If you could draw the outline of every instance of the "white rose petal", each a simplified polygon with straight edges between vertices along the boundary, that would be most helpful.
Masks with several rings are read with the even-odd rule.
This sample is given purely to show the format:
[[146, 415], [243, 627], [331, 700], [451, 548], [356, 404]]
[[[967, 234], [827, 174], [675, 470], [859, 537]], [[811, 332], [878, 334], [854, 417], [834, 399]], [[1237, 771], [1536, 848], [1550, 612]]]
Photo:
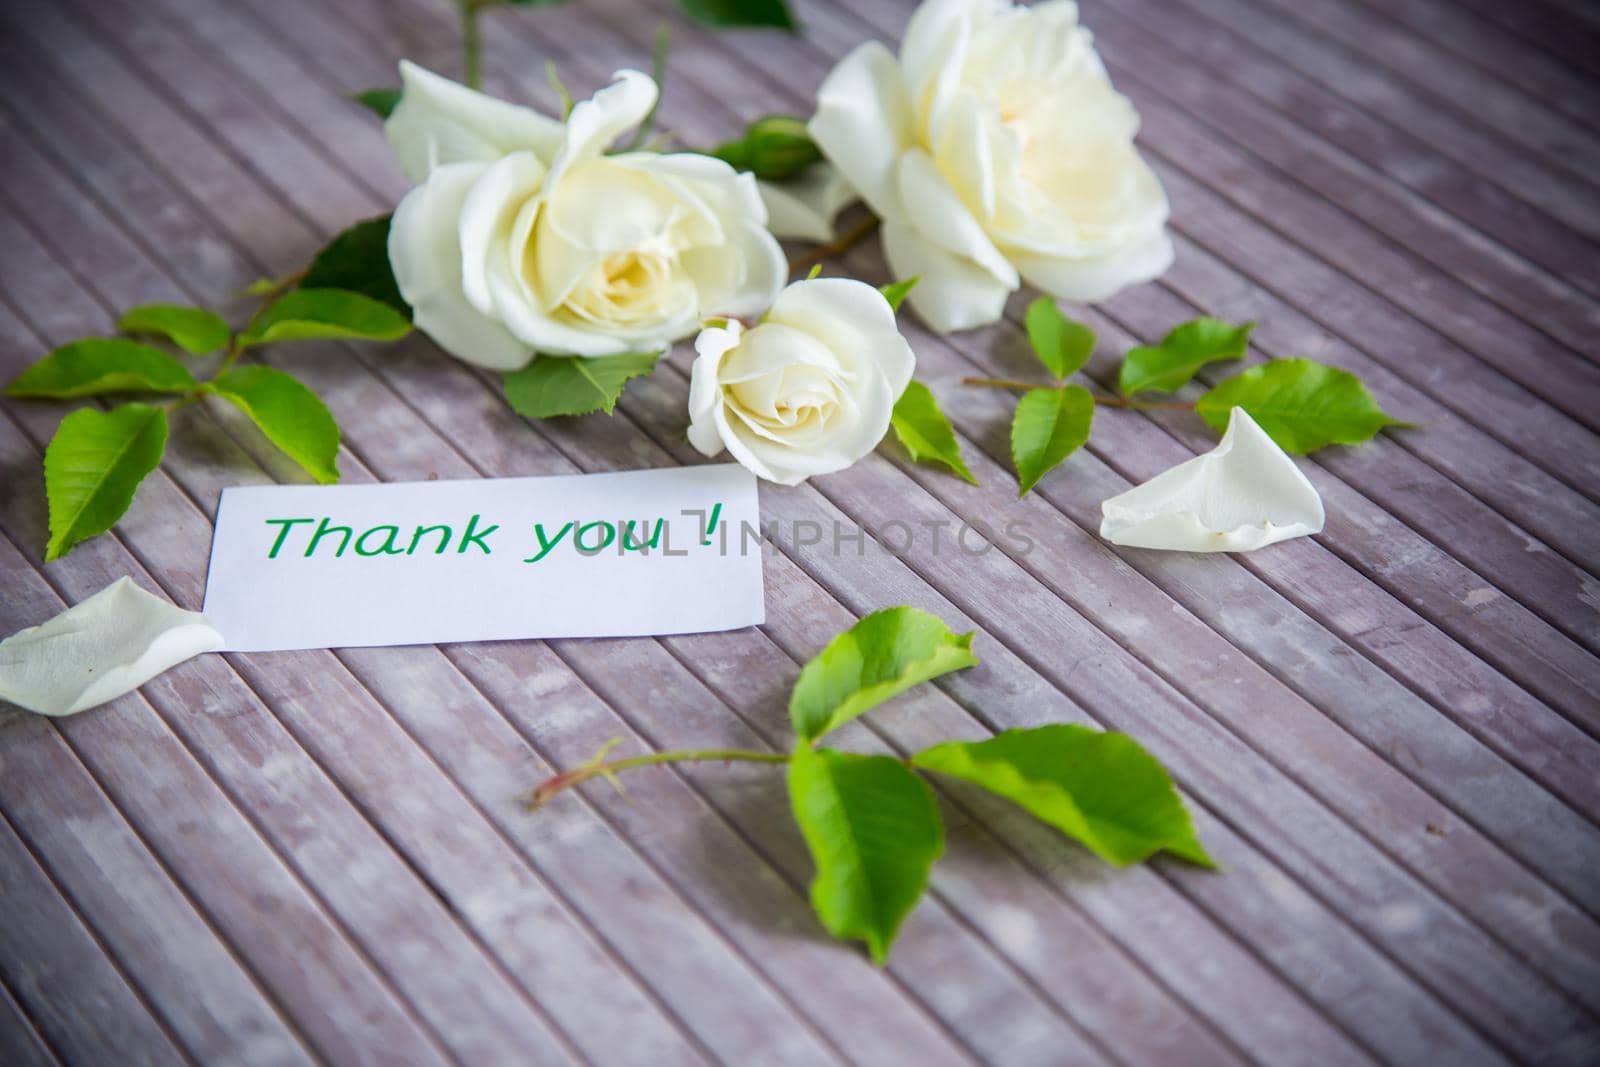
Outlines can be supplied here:
[[408, 61], [399, 64], [403, 89], [400, 101], [385, 122], [385, 133], [406, 175], [417, 183], [425, 180], [436, 166], [459, 162], [491, 162], [514, 150], [531, 149], [547, 161], [553, 158], [564, 137], [563, 124], [534, 110], [499, 100], [433, 73]]
[[924, 281], [907, 297], [912, 308], [935, 329], [945, 331], [987, 324], [1001, 316], [1005, 295], [1025, 281], [1061, 299], [1097, 300], [1162, 273], [1172, 262], [1172, 246], [1164, 231], [1169, 206], [1159, 181], [1134, 146], [1139, 117], [1129, 101], [1114, 90], [1073, 3], [1063, 0], [1020, 6], [1001, 0], [926, 0], [912, 18], [898, 59], [878, 43], [862, 45], [843, 59], [823, 82], [808, 130], [820, 148], [884, 220], [885, 254], [898, 277], [920, 274]]
[[462, 207], [469, 190], [487, 168], [486, 164], [465, 162], [441, 165], [401, 201], [391, 222], [388, 250], [391, 266], [401, 295], [413, 309], [414, 324], [444, 348], [465, 361], [497, 370], [516, 370], [532, 359], [533, 349], [513, 336], [499, 320], [482, 313], [465, 298], [462, 285], [462, 257], [459, 228]]
[[935, 246], [910, 225], [893, 220], [885, 220], [881, 230], [885, 256], [896, 278], [920, 278], [907, 298], [921, 294], [916, 308], [920, 317], [935, 331], [943, 333], [974, 328], [997, 321], [1013, 288], [976, 264]]
[[[766, 227], [767, 212], [753, 178], [712, 157], [635, 152], [606, 155], [611, 143], [646, 116], [658, 96], [653, 80], [635, 71], [620, 71], [615, 82], [576, 106], [553, 140], [542, 130], [514, 128], [492, 143], [479, 134], [481, 95], [415, 70], [411, 76], [429, 89], [422, 101], [448, 101], [427, 111], [428, 131], [437, 143], [471, 143], [482, 149], [476, 162], [444, 163], [405, 198], [392, 223], [388, 252], [403, 295], [416, 311], [416, 324], [447, 350], [466, 361], [502, 370], [523, 367], [533, 355], [597, 357], [662, 350], [694, 330], [708, 314], [754, 315], [771, 303], [787, 275], [781, 249]], [[454, 140], [436, 128], [458, 117], [470, 127]]]
[[866, 42], [844, 57], [819, 87], [816, 115], [807, 123], [808, 132], [826, 155], [879, 216], [889, 217], [899, 201], [894, 191], [894, 168], [899, 156], [916, 143], [910, 96], [894, 56], [879, 42]]
[[67, 716], [115, 699], [192, 656], [221, 647], [223, 638], [200, 613], [183, 610], [149, 593], [126, 577], [42, 624], [21, 631], [0, 642], [0, 698], [32, 711], [51, 716]]
[[1213, 451], [1190, 459], [1103, 503], [1102, 537], [1118, 545], [1196, 552], [1247, 551], [1290, 538], [1321, 532], [1325, 514], [1319, 494], [1292, 460], [1242, 408], [1235, 407], [1226, 433]]
[[775, 237], [825, 243], [834, 239], [834, 220], [843, 209], [857, 198], [855, 191], [841, 172], [827, 161], [819, 161], [798, 174], [781, 182], [759, 181], [758, 188], [768, 214], [768, 229]]
[[746, 331], [736, 321], [706, 328], [696, 340], [697, 357], [691, 373], [689, 440], [697, 450], [711, 457], [726, 449], [742, 464], [766, 480], [789, 485], [849, 466], [874, 448], [888, 429], [893, 406], [911, 378], [915, 359], [886, 300], [875, 288], [854, 280], [829, 278], [797, 282], [782, 291], [761, 323]]

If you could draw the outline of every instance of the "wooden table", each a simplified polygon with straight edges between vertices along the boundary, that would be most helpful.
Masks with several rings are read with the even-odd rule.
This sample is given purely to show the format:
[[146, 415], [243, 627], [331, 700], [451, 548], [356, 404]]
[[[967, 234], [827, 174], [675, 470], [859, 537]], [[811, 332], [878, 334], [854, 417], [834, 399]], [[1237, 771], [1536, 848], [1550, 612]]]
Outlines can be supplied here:
[[[1253, 358], [1304, 354], [1355, 370], [1389, 409], [1427, 425], [1303, 462], [1329, 510], [1325, 533], [1240, 557], [1113, 550], [1095, 537], [1100, 500], [1211, 444], [1192, 415], [1105, 412], [1091, 443], [1020, 503], [1008, 468], [1008, 397], [957, 384], [968, 373], [1027, 373], [1018, 297], [999, 326], [940, 340], [911, 326], [919, 369], [954, 416], [981, 489], [908, 462], [896, 446], [800, 489], [763, 488], [768, 521], [885, 525], [1016, 519], [1037, 545], [983, 555], [781, 546], [767, 557], [768, 625], [719, 635], [200, 657], [108, 707], [61, 722], [0, 710], [0, 1063], [33, 1063], [894, 1064], [1595, 1062], [1600, 1055], [1599, 425], [1600, 17], [1584, 0], [1125, 0], [1085, 5], [1110, 70], [1144, 115], [1142, 142], [1170, 192], [1179, 258], [1166, 277], [1085, 312], [1102, 339], [1089, 373], [1104, 383], [1122, 351], [1199, 312], [1260, 320]], [[343, 96], [394, 81], [398, 57], [455, 72], [458, 31], [441, 0], [64, 0], [0, 13], [0, 329], [7, 377], [56, 343], [109, 329], [118, 310], [144, 300], [219, 302], [252, 278], [294, 270], [330, 233], [391, 208], [406, 188], [375, 122]], [[824, 937], [805, 900], [810, 866], [770, 768], [686, 767], [635, 772], [626, 799], [597, 784], [529, 817], [516, 796], [619, 735], [627, 748], [783, 744], [786, 693], [801, 663], [862, 612], [904, 601], [976, 630], [983, 664], [881, 709], [839, 739], [847, 747], [896, 750], [1055, 720], [1129, 731], [1173, 769], [1223, 874], [1165, 861], [1116, 872], [1005, 805], [956, 789], [943, 796], [950, 848], [885, 970]], [[698, 461], [684, 441], [687, 354], [630, 387], [616, 416], [529, 424], [510, 413], [497, 389], [417, 336], [395, 346], [281, 345], [266, 358], [312, 383], [342, 422], [346, 481], [460, 478], [636, 468]], [[186, 410], [165, 461], [116, 530], [46, 567], [39, 457], [60, 407], [0, 404], [0, 633], [40, 621], [122, 575], [196, 608], [220, 488], [301, 477], [255, 434], [217, 406]], [[828, 66], [865, 37], [898, 40], [908, 2], [801, 0], [805, 37], [704, 33], [676, 21], [664, 120], [686, 143], [708, 146], [768, 110], [804, 114]], [[621, 66], [643, 67], [663, 5], [584, 0], [485, 17], [490, 87], [550, 107], [545, 59], [583, 96]], [[834, 267], [884, 281], [875, 248]]]

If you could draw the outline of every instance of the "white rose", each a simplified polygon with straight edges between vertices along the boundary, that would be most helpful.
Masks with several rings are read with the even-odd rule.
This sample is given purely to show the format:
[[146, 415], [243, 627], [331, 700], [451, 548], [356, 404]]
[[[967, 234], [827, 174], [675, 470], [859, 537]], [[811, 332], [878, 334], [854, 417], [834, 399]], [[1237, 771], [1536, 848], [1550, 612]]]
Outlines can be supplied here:
[[413, 308], [416, 325], [448, 351], [465, 361], [501, 370], [520, 369], [536, 354], [596, 357], [662, 349], [693, 332], [705, 316], [758, 314], [781, 288], [788, 271], [780, 247], [765, 228], [766, 212], [753, 179], [706, 155], [639, 152], [604, 155], [612, 140], [644, 119], [658, 96], [653, 80], [635, 71], [621, 71], [613, 84], [575, 106], [564, 124], [403, 63], [404, 93], [385, 130], [407, 174], [421, 183], [404, 198], [394, 214], [389, 241], [389, 258], [402, 295]]
[[892, 408], [910, 380], [915, 359], [884, 296], [872, 287], [852, 279], [826, 278], [798, 282], [785, 289], [759, 324], [745, 331], [737, 321], [705, 329], [698, 335], [690, 389], [690, 441], [703, 455], [715, 456], [725, 448], [742, 464], [762, 478], [787, 485], [847, 467], [875, 448], [889, 427]]
[[922, 277], [909, 299], [921, 317], [940, 332], [995, 322], [1021, 280], [1059, 298], [1078, 301], [1102, 300], [1126, 285], [1153, 279], [1170, 265], [1173, 249], [1164, 228], [1169, 206], [1160, 183], [1133, 145], [1139, 117], [1130, 102], [1114, 90], [1072, 1], [1056, 0], [1018, 8], [1005, 0], [927, 0], [912, 17], [898, 58], [874, 41], [852, 51], [824, 80], [809, 130], [821, 149], [882, 219], [885, 254], [896, 277]]

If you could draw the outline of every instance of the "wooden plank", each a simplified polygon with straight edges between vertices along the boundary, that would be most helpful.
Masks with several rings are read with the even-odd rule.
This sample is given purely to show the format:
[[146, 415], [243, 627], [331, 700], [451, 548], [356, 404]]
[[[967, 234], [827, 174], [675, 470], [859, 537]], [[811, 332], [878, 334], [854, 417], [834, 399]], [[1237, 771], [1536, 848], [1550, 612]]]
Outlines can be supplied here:
[[[1123, 63], [1112, 71], [1120, 86], [1136, 85], [1177, 105], [1187, 122], [1198, 122], [1270, 163], [1287, 178], [1315, 190], [1444, 273], [1552, 336], [1581, 356], [1588, 350], [1600, 313], [1592, 296], [1600, 290], [1600, 247], [1536, 211], [1519, 210], [1502, 195], [1486, 195], [1487, 185], [1352, 107], [1340, 105], [1285, 63], [1254, 49], [1247, 40], [1201, 20], [1178, 50], [1166, 34], [1197, 23], [1161, 3], [1141, 8], [1138, 18], [1111, 17], [1100, 20], [1097, 40]], [[1458, 213], [1471, 227], [1435, 206], [1435, 201]], [[1386, 177], [1418, 191], [1412, 194], [1396, 188]], [[1528, 259], [1544, 264], [1549, 272], [1529, 265]]]
[[[160, 1018], [196, 1061], [209, 1064], [240, 1056], [255, 1064], [310, 1063], [308, 1051], [236, 959], [172, 881], [80, 763], [58, 729], [39, 717], [16, 715], [5, 733], [5, 773], [0, 776], [0, 801], [14, 830], [25, 838], [33, 854], [50, 867], [53, 876]], [[0, 632], [10, 633], [55, 615], [66, 606], [7, 540], [0, 537]], [[185, 946], [181, 955], [170, 952], [172, 943]], [[68, 737], [79, 728], [66, 722]]]
[[[192, 1062], [172, 1039], [53, 884], [4, 817], [0, 815], [0, 889], [7, 906], [7, 920], [0, 924], [0, 976], [43, 1038], [69, 1062], [156, 1065]], [[0, 712], [0, 738], [8, 738], [27, 714], [10, 708]]]
[[[1600, 143], [1593, 128], [1528, 95], [1524, 80], [1503, 70], [1487, 73], [1438, 46], [1434, 41], [1401, 31], [1393, 22], [1356, 0], [1348, 0], [1316, 9], [1297, 8], [1280, 0], [1267, 0], [1278, 11], [1270, 17], [1288, 27], [1308, 45], [1327, 51], [1335, 61], [1347, 63], [1350, 80], [1367, 79], [1400, 83], [1423, 98], [1431, 108], [1454, 113], [1490, 130], [1512, 151], [1531, 151], [1546, 165], [1592, 183], [1592, 170], [1600, 160]], [[1248, 9], [1251, 18], [1262, 18], [1259, 5]], [[1218, 8], [1218, 17], [1227, 17], [1230, 8]]]
[[1600, 54], [1600, 28], [1542, 4], [1520, 5], [1510, 9], [1480, 0], [1465, 0], [1465, 6], [1514, 36], [1533, 44], [1545, 53], [1552, 54], [1578, 72], [1592, 76], [1600, 69], [1596, 56]]
[[1454, 5], [1424, 0], [1398, 0], [1391, 4], [1361, 0], [1394, 24], [1444, 49], [1478, 71], [1535, 95], [1544, 105], [1575, 118], [1592, 129], [1600, 129], [1600, 91], [1592, 80], [1544, 51]]
[[1509, 197], [1530, 202], [1593, 239], [1600, 235], [1600, 212], [1592, 204], [1593, 184], [1580, 169], [1568, 169], [1556, 159], [1509, 144], [1482, 125], [1482, 118], [1460, 105], [1442, 107], [1424, 93], [1374, 70], [1369, 60], [1353, 50], [1330, 43], [1325, 31], [1308, 31], [1278, 10], [1263, 9], [1256, 0], [1224, 0], [1223, 9], [1234, 26], [1249, 18], [1254, 41], [1281, 56], [1292, 57], [1298, 69], [1329, 91], [1383, 117], [1386, 122], [1401, 126], [1445, 156], [1455, 160], [1499, 186]]
[[40, 1036], [8, 988], [0, 981], [0, 1060], [18, 1067], [58, 1067], [59, 1061]]

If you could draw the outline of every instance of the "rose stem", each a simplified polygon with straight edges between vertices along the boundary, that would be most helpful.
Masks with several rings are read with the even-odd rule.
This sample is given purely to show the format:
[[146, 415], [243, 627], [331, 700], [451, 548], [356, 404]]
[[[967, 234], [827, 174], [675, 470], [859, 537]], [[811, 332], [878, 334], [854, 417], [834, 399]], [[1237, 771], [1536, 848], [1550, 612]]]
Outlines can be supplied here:
[[[1096, 405], [1120, 408], [1163, 410], [1194, 410], [1195, 404], [1182, 402], [1143, 401], [1131, 398], [1107, 395], [1091, 394]], [[961, 384], [1018, 391], [1029, 391], [1040, 388], [1053, 388], [1058, 387], [1050, 383], [1029, 382], [1011, 379], [972, 376], [961, 378]]]
[[479, 20], [481, 9], [500, 0], [458, 0], [458, 6], [461, 17], [464, 83], [472, 89], [478, 90], [482, 88], [481, 39]]
[[538, 809], [563, 790], [597, 777], [608, 777], [617, 772], [637, 767], [677, 762], [731, 762], [735, 761], [777, 764], [787, 763], [790, 759], [789, 754], [733, 749], [707, 749], [703, 750], [681, 750], [647, 754], [604, 762], [593, 760], [580, 766], [552, 776], [536, 787], [528, 797], [527, 805], [530, 810]]
[[813, 266], [843, 253], [857, 244], [876, 230], [881, 221], [874, 215], [869, 215], [831, 243], [819, 246], [790, 260], [788, 265], [789, 273], [793, 275], [809, 270]]

